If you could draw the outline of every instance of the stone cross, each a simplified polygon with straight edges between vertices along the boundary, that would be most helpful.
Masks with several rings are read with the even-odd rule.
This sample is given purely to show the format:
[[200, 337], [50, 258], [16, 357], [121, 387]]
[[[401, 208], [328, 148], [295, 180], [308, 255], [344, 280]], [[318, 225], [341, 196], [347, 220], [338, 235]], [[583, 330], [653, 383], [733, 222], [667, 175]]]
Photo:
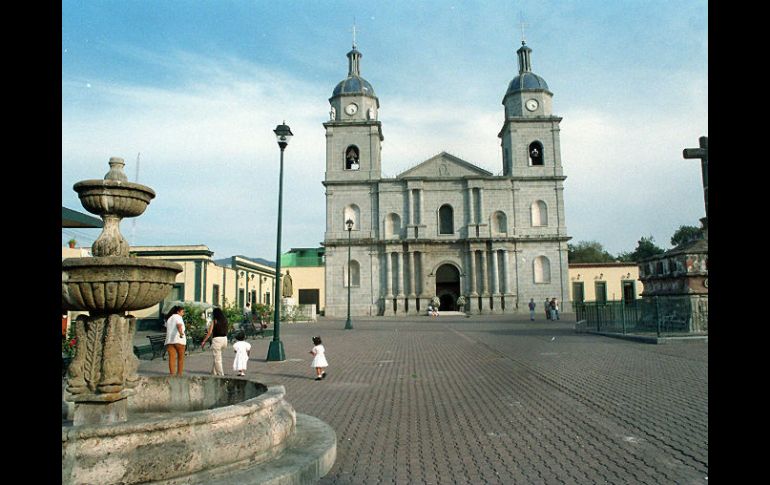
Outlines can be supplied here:
[[702, 177], [702, 181], [704, 193], [704, 198], [706, 217], [706, 221], [708, 218], [708, 137], [703, 136], [699, 138], [699, 148], [685, 148], [683, 151], [683, 157], [686, 159], [694, 159], [699, 158], [701, 161]]

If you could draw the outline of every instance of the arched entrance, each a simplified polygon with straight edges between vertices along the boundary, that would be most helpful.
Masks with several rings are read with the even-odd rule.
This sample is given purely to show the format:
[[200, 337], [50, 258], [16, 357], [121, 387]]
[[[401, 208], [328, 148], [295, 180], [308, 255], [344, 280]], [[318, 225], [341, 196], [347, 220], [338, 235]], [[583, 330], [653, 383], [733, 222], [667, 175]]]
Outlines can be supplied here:
[[460, 294], [460, 274], [458, 269], [454, 266], [450, 264], [444, 264], [437, 269], [435, 274], [436, 288], [436, 294], [440, 300], [440, 311], [452, 311], [456, 310], [456, 301]]

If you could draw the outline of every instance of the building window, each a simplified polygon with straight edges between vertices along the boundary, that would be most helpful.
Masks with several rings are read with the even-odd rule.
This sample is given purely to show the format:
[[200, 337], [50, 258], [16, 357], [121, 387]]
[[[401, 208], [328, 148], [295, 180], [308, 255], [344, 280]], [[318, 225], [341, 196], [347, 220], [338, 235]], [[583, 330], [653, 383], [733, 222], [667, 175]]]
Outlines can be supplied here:
[[439, 234], [454, 234], [453, 221], [453, 210], [451, 206], [447, 204], [444, 205], [439, 208]]
[[544, 166], [543, 155], [543, 145], [539, 141], [535, 141], [530, 144], [528, 150], [528, 158], [530, 166]]
[[358, 147], [354, 145], [347, 146], [345, 153], [345, 170], [359, 170], [360, 166], [360, 152]]
[[547, 257], [543, 256], [539, 256], [534, 259], [533, 263], [534, 281], [536, 283], [551, 283], [551, 276], [550, 263]]
[[385, 223], [384, 233], [386, 238], [396, 238], [400, 237], [401, 231], [401, 220], [399, 214], [391, 213], [386, 216]]
[[547, 208], [546, 204], [541, 199], [532, 203], [531, 208], [531, 221], [532, 227], [542, 227], [548, 225], [548, 219]]
[[354, 204], [349, 204], [344, 210], [342, 222], [341, 226], [343, 231], [347, 232], [347, 228], [346, 221], [351, 220], [353, 221], [353, 226], [352, 230], [356, 231], [360, 229], [359, 225], [360, 215], [360, 210], [358, 206]]
[[494, 234], [505, 234], [507, 231], [507, 218], [504, 212], [498, 211], [493, 214], [491, 224], [492, 229]]
[[584, 303], [584, 282], [572, 282], [572, 296], [573, 302], [578, 303]]
[[212, 290], [212, 303], [217, 307], [220, 303], [220, 290], [219, 285], [214, 284]]
[[[350, 287], [360, 287], [360, 264], [355, 260], [350, 260]], [[344, 266], [343, 283], [343, 287], [348, 287], [348, 269], [347, 264]]]

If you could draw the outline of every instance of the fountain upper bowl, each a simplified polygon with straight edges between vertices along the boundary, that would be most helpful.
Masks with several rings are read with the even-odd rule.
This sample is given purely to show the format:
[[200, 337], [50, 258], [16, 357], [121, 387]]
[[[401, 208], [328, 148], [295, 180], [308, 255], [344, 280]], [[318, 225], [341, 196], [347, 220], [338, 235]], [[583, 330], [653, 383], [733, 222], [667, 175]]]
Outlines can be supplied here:
[[166, 297], [171, 290], [177, 274], [183, 270], [182, 266], [176, 263], [146, 258], [120, 257], [102, 257], [69, 258], [62, 261], [62, 305], [65, 310], [111, 313], [144, 309], [156, 304]]
[[150, 188], [140, 184], [115, 180], [87, 180], [76, 183], [73, 188], [78, 194], [84, 208], [92, 214], [101, 215], [113, 215], [121, 217], [136, 217], [142, 214], [151, 200], [155, 197], [155, 192]]

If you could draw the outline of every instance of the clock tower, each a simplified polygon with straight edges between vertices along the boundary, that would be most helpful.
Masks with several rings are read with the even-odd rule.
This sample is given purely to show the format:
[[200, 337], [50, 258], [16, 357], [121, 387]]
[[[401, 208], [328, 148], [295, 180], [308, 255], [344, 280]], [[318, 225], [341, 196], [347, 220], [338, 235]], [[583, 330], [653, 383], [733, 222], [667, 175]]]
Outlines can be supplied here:
[[347, 55], [349, 62], [349, 69], [347, 78], [337, 84], [329, 101], [330, 105], [329, 121], [323, 124], [326, 130], [327, 149], [326, 154], [326, 182], [378, 180], [381, 174], [381, 143], [383, 139], [381, 124], [378, 120], [379, 101], [370, 83], [361, 77], [360, 70], [361, 53], [356, 48], [354, 43], [352, 50]]
[[523, 40], [522, 45], [517, 51], [519, 68], [519, 74], [510, 83], [502, 102], [505, 108], [505, 121], [500, 133], [503, 161], [503, 176], [520, 176], [562, 175], [562, 171], [559, 146], [559, 124], [562, 118], [552, 115], [552, 101], [553, 95], [544, 79], [532, 72], [531, 55], [532, 51]]

